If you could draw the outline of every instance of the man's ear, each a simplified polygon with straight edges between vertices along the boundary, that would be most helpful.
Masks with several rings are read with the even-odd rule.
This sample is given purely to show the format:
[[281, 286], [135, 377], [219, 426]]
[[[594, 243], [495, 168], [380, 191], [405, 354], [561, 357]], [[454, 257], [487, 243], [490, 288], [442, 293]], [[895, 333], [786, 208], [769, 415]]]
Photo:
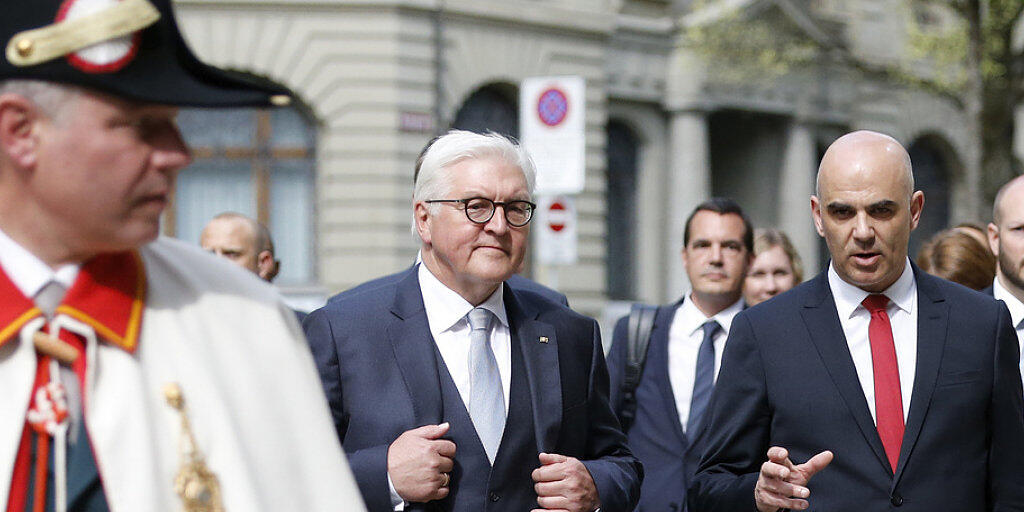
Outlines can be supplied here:
[[997, 225], [993, 223], [989, 223], [987, 226], [987, 235], [989, 246], [994, 255], [998, 258], [999, 254], [999, 230]]
[[414, 206], [414, 219], [417, 231], [423, 243], [430, 244], [431, 242], [430, 224], [429, 220], [430, 216], [429, 206], [425, 203], [421, 202], [416, 202]]
[[911, 198], [910, 204], [911, 222], [911, 230], [916, 229], [922, 214], [925, 200], [923, 192], [919, 190], [914, 192]]
[[258, 253], [256, 262], [257, 268], [257, 272], [259, 276], [266, 281], [270, 282], [275, 278], [279, 271], [280, 266], [279, 261], [274, 259], [273, 255], [269, 250], [265, 250]]
[[824, 237], [824, 233], [822, 221], [820, 200], [817, 196], [813, 195], [810, 198], [810, 208], [816, 231], [820, 236]]
[[0, 151], [17, 166], [23, 168], [30, 168], [35, 165], [37, 144], [36, 127], [45, 118], [40, 109], [29, 100], [20, 95], [14, 94], [2, 94], [0, 98]]

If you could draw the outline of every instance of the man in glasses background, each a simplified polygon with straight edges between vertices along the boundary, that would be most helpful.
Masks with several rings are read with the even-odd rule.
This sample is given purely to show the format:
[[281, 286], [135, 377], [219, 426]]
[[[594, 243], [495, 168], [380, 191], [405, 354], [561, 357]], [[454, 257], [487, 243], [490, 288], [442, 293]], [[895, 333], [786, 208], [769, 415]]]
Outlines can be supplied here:
[[608, 382], [597, 323], [535, 293], [509, 287], [504, 282], [521, 267], [533, 213], [534, 166], [523, 149], [500, 135], [453, 131], [433, 142], [424, 155], [413, 193], [414, 228], [421, 241], [422, 263], [397, 275], [384, 277], [343, 293], [306, 319], [305, 329], [319, 367], [338, 432], [366, 502], [371, 510], [450, 510], [455, 511], [557, 509], [574, 511], [633, 510], [643, 470], [628, 450], [608, 402]]

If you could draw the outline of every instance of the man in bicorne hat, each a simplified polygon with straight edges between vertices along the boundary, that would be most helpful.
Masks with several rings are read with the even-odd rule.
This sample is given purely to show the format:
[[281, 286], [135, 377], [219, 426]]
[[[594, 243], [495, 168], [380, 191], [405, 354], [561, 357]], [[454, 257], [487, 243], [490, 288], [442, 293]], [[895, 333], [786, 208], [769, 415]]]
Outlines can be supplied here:
[[248, 107], [287, 103], [286, 91], [204, 65], [184, 46], [169, 0], [40, 0], [8, 4], [0, 21], [0, 41], [7, 46], [0, 67], [0, 395], [0, 504], [7, 512], [32, 510], [215, 511], [360, 510], [364, 509], [338, 443], [310, 355], [293, 316], [274, 291], [245, 272], [190, 245], [158, 238], [160, 216], [172, 192], [176, 173], [191, 161], [175, 123], [176, 106]]

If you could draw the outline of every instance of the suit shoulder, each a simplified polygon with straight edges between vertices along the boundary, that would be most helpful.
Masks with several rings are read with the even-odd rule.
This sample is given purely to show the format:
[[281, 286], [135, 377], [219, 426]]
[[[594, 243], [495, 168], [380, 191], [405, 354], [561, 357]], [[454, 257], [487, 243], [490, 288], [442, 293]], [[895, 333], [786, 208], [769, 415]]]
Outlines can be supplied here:
[[394, 301], [399, 283], [408, 275], [409, 270], [372, 280], [340, 293], [330, 298], [326, 305], [310, 314], [310, 316], [319, 317], [325, 314], [335, 317], [341, 315], [356, 319], [363, 317], [369, 312], [377, 312], [383, 309], [390, 308]]
[[560, 292], [544, 285], [514, 273], [506, 282], [512, 289], [527, 291], [531, 292], [548, 300], [564, 305], [568, 304], [566, 296]]
[[596, 321], [592, 318], [581, 314], [562, 303], [555, 301], [550, 297], [528, 290], [517, 288], [513, 288], [516, 298], [523, 303], [538, 310], [540, 319], [554, 320], [559, 322], [578, 323], [592, 323]]
[[811, 280], [800, 284], [789, 290], [757, 305], [748, 307], [738, 314], [753, 321], [772, 321], [784, 316], [791, 315], [804, 305], [813, 300], [814, 295], [817, 291], [818, 284]]
[[994, 298], [991, 292], [987, 293], [969, 288], [960, 284], [956, 283], [922, 272], [915, 277], [918, 281], [919, 293], [928, 294], [937, 289], [942, 298], [955, 304], [959, 308], [971, 310], [984, 309], [998, 309], [999, 301]]
[[371, 293], [396, 284], [410, 272], [411, 268], [399, 272], [387, 275], [364, 282], [341, 292], [329, 298], [328, 303], [347, 300], [364, 293]]

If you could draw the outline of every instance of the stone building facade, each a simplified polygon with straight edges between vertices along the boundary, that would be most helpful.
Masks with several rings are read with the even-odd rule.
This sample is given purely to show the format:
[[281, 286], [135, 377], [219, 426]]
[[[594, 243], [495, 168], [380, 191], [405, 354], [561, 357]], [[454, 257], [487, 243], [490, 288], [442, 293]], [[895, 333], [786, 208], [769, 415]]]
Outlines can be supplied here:
[[[310, 271], [281, 287], [300, 304], [311, 306], [329, 295], [371, 278], [408, 267], [418, 248], [409, 231], [412, 165], [422, 146], [438, 132], [454, 126], [516, 132], [518, 82], [530, 76], [579, 75], [586, 80], [586, 188], [577, 198], [580, 261], [574, 266], [540, 269], [533, 265], [528, 272], [566, 293], [575, 309], [608, 319], [628, 301], [666, 302], [679, 297], [687, 287], [679, 256], [684, 217], [699, 202], [715, 194], [735, 197], [748, 209], [756, 226], [778, 226], [791, 235], [812, 274], [823, 264], [822, 248], [809, 217], [817, 160], [831, 139], [853, 128], [873, 128], [892, 134], [912, 150], [919, 182], [929, 199], [919, 239], [953, 221], [975, 220], [977, 178], [964, 176], [959, 161], [965, 138], [957, 110], [927, 94], [862, 80], [826, 63], [766, 82], [719, 82], [714, 63], [702, 60], [686, 44], [680, 28], [694, 20], [690, 1], [668, 0], [175, 0], [182, 26], [190, 45], [204, 60], [271, 79], [295, 91], [310, 135], [311, 185], [259, 212], [276, 232], [303, 228], [269, 218], [289, 219], [306, 189], [310, 208], [296, 219], [309, 219], [308, 251], [301, 253]], [[843, 38], [855, 52], [885, 56], [900, 52], [900, 20], [886, 14], [893, 0], [757, 0], [738, 3], [781, 21], [780, 29]], [[275, 178], [273, 172], [249, 185], [261, 191]]]

